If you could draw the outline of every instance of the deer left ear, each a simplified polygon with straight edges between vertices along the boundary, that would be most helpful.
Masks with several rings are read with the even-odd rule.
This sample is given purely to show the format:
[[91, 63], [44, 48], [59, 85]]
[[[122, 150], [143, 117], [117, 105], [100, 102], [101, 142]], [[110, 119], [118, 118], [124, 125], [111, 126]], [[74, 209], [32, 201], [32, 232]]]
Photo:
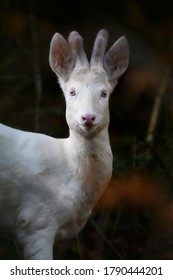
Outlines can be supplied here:
[[106, 72], [107, 72], [110, 83], [115, 84], [117, 79], [125, 72], [128, 66], [129, 60], [129, 46], [126, 38], [123, 36], [118, 39], [105, 55], [104, 58], [103, 65]]
[[52, 69], [57, 75], [60, 78], [66, 81], [68, 80], [71, 73], [74, 67], [75, 63], [75, 59], [69, 44], [68, 43], [63, 37], [61, 34], [57, 33], [53, 36], [50, 47], [49, 59], [50, 65]]

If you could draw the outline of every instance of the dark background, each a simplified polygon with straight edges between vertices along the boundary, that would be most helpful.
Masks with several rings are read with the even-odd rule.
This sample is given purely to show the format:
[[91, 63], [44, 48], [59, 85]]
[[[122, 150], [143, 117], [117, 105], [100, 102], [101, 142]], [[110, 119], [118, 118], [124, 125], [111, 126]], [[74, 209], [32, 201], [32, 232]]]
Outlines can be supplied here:
[[[111, 97], [110, 104], [111, 121], [110, 126], [110, 139], [114, 156], [114, 172], [112, 181], [92, 215], [84, 230], [73, 240], [59, 244], [55, 244], [54, 257], [60, 259], [173, 259], [173, 253], [173, 140], [173, 84], [172, 80], [173, 44], [173, 9], [171, 1], [122, 0], [106, 1], [73, 1], [37, 0], [33, 1], [25, 0], [1, 0], [0, 5], [0, 121], [5, 124], [19, 129], [40, 132], [57, 137], [68, 137], [68, 128], [65, 121], [65, 106], [64, 99], [54, 74], [49, 67], [48, 58], [50, 40], [55, 32], [59, 32], [66, 38], [71, 30], [76, 30], [83, 36], [86, 53], [90, 56], [95, 36], [98, 31], [103, 28], [107, 29], [110, 35], [109, 46], [120, 36], [125, 35], [129, 41], [130, 49], [130, 64], [127, 72], [120, 80], [118, 85]], [[0, 259], [11, 259], [22, 258], [21, 252], [6, 232], [1, 232], [0, 241]], [[152, 136], [150, 141], [148, 129], [155, 111], [156, 118], [152, 127]]]

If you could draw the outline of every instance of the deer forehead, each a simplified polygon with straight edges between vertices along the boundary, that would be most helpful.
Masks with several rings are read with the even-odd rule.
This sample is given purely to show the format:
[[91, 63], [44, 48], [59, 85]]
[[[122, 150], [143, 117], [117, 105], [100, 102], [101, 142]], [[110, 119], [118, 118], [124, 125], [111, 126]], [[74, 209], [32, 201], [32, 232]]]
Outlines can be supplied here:
[[82, 69], [76, 70], [74, 69], [68, 81], [64, 86], [65, 91], [67, 90], [74, 89], [78, 90], [82, 89], [86, 89], [94, 91], [94, 90], [99, 91], [103, 89], [103, 90], [107, 90], [110, 94], [111, 90], [111, 85], [109, 84], [107, 76], [104, 70], [92, 69]]

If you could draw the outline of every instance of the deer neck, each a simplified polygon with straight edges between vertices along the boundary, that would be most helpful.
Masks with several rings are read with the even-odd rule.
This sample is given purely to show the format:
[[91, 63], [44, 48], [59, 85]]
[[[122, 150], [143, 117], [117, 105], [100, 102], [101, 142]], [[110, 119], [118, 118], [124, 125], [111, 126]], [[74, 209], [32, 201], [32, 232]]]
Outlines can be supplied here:
[[100, 160], [99, 156], [101, 153], [105, 153], [109, 151], [111, 151], [107, 127], [106, 129], [102, 130], [93, 137], [92, 138], [88, 138], [84, 136], [77, 132], [70, 130], [70, 135], [68, 139], [68, 146], [70, 150], [72, 155], [76, 158], [79, 156], [85, 158], [83, 159], [90, 158], [95, 157], [95, 158]]
[[[112, 172], [112, 154], [109, 141], [108, 132], [106, 128], [100, 132], [91, 139], [89, 139], [70, 130], [70, 135], [67, 141], [68, 152], [70, 168], [73, 170], [74, 177], [79, 185], [80, 189], [84, 190], [85, 193], [88, 193], [88, 197], [92, 197], [92, 201], [97, 201], [105, 188], [109, 182], [111, 178]], [[93, 205], [96, 202], [92, 202]]]

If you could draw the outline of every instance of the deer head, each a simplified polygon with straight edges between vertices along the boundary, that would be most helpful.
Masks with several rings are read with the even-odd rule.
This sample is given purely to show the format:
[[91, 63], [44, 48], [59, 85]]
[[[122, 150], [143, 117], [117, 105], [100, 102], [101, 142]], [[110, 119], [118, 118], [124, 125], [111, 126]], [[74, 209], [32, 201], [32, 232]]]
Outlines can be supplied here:
[[129, 59], [129, 50], [127, 41], [125, 37], [120, 37], [105, 54], [108, 38], [108, 34], [106, 30], [99, 31], [95, 40], [90, 62], [88, 60], [84, 50], [82, 37], [75, 31], [71, 32], [67, 41], [58, 32], [54, 35], [51, 42], [49, 59], [51, 68], [57, 75], [66, 100], [66, 117], [70, 130], [89, 138], [94, 136], [103, 129], [108, 127], [109, 121], [109, 114], [108, 103], [110, 95], [116, 85], [118, 80], [127, 68]]

